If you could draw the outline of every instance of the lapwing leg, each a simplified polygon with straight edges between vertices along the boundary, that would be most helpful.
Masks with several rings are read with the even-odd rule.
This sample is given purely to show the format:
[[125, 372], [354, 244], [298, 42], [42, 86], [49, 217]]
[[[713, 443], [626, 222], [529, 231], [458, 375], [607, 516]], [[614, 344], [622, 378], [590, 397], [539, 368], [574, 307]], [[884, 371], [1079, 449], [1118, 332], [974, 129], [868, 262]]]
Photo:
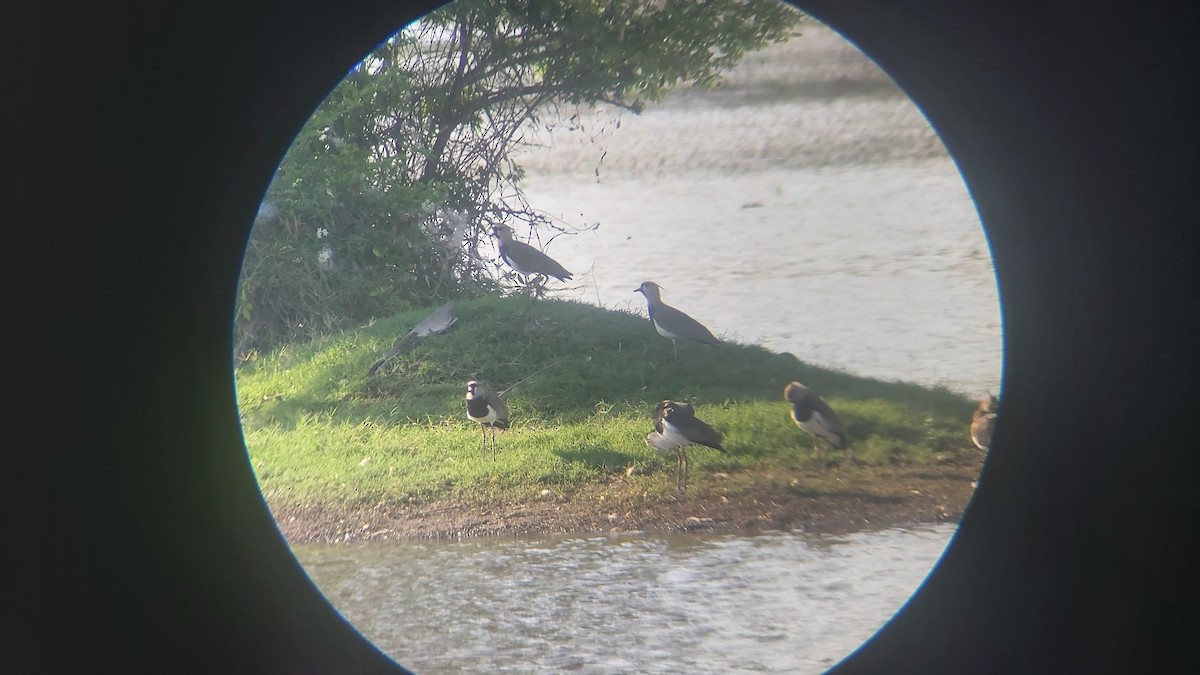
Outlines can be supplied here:
[[686, 494], [688, 478], [690, 470], [690, 461], [685, 449], [681, 449], [681, 453], [683, 457], [683, 490]]
[[681, 451], [677, 448], [676, 453], [677, 466], [676, 467], [676, 486], [677, 492], [682, 492], [682, 464]]
[[856, 466], [865, 466], [862, 462], [856, 458], [852, 449], [847, 446], [843, 446], [849, 461]]
[[682, 493], [686, 491], [687, 481], [689, 466], [687, 455], [682, 447], [677, 450], [677, 490]]
[[684, 488], [683, 489], [684, 480], [683, 473], [684, 467], [682, 450], [677, 449], [677, 468], [676, 472], [677, 492], [683, 492]]
[[533, 282], [534, 277], [530, 276], [525, 278], [525, 286], [524, 290], [526, 295], [526, 310], [530, 309], [532, 306], [536, 292]]
[[497, 458], [497, 453], [496, 455], [497, 447], [495, 435], [496, 433], [495, 427], [493, 427], [491, 433], [491, 438], [493, 454], [493, 461], [495, 462]]

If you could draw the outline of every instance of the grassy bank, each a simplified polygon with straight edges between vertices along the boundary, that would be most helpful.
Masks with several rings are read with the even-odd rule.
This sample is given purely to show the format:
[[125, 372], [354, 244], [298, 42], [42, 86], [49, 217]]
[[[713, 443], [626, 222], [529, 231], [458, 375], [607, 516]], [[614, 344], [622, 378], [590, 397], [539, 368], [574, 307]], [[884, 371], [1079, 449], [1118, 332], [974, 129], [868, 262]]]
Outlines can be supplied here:
[[[236, 374], [238, 398], [250, 461], [271, 507], [334, 506], [340, 509], [455, 502], [484, 505], [528, 501], [550, 496], [567, 501], [617, 477], [625, 494], [673, 494], [675, 460], [644, 445], [654, 403], [665, 398], [692, 400], [699, 416], [724, 434], [729, 454], [693, 445], [689, 491], [703, 493], [719, 484], [721, 494], [733, 496], [768, 489], [820, 489], [821, 476], [867, 475], [879, 468], [979, 461], [966, 432], [974, 402], [951, 392], [863, 378], [809, 366], [790, 356], [747, 345], [680, 345], [678, 358], [643, 316], [557, 300], [529, 303], [519, 298], [489, 298], [457, 303], [458, 322], [445, 334], [431, 337], [368, 377], [367, 368], [428, 313], [428, 309], [398, 315], [355, 331], [284, 348], [241, 365]], [[794, 378], [820, 392], [847, 424], [856, 465], [844, 451], [814, 455], [811, 440], [791, 423], [781, 389]], [[505, 397], [513, 413], [512, 429], [498, 432], [499, 459], [480, 451], [480, 427], [464, 417], [465, 382], [473, 377], [500, 391], [520, 381]]]

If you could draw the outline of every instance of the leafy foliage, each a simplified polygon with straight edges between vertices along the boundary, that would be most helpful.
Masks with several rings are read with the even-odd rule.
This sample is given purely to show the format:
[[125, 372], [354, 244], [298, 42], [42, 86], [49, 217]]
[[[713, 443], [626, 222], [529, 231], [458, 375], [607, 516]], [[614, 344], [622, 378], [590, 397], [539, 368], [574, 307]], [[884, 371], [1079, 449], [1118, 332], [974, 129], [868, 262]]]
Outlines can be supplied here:
[[552, 131], [573, 119], [569, 107], [603, 102], [636, 113], [680, 83], [710, 87], [748, 51], [787, 37], [803, 15], [778, 0], [456, 0], [405, 28], [368, 54], [318, 107], [283, 159], [264, 200], [264, 216], [254, 229], [245, 254], [237, 320], [240, 353], [355, 325], [413, 307], [427, 307], [446, 299], [490, 292], [513, 283], [510, 272], [496, 263], [489, 234], [492, 226], [503, 222], [519, 233], [561, 228], [531, 209], [519, 187], [524, 174], [513, 155], [539, 127]]

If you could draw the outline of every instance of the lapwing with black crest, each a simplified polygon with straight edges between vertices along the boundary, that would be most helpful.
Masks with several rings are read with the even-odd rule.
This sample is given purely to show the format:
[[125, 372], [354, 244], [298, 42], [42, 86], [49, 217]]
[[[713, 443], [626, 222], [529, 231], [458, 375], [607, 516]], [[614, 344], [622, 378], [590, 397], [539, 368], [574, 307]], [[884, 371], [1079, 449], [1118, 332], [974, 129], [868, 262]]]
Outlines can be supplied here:
[[662, 452], [675, 452], [677, 463], [677, 490], [681, 492], [686, 490], [687, 477], [690, 464], [685, 448], [691, 444], [699, 444], [725, 452], [722, 435], [709, 425], [695, 416], [695, 409], [690, 403], [671, 400], [663, 400], [656, 406], [653, 416], [654, 431], [648, 434], [645, 440], [648, 446]]
[[678, 340], [688, 340], [710, 345], [715, 345], [720, 342], [709, 329], [685, 313], [662, 302], [661, 297], [661, 287], [653, 281], [646, 281], [633, 291], [642, 293], [646, 298], [649, 317], [658, 333], [672, 341], [674, 354], [678, 354], [677, 347]]
[[[562, 281], [570, 280], [574, 277], [565, 267], [542, 251], [531, 245], [513, 238], [512, 230], [507, 225], [500, 224], [493, 226], [492, 233], [497, 237], [500, 256], [508, 266], [526, 278], [526, 284], [532, 287], [540, 287], [547, 277], [552, 277]], [[533, 279], [538, 279], [538, 283], [534, 283]]]
[[481, 451], [486, 454], [489, 426], [491, 433], [491, 442], [493, 461], [496, 461], [496, 446], [495, 433], [496, 429], [509, 429], [510, 413], [507, 404], [496, 394], [486, 389], [477, 380], [471, 380], [466, 384], [467, 389], [465, 398], [467, 418], [480, 424], [481, 434]]
[[819, 450], [819, 444], [823, 441], [836, 450], [846, 447], [847, 439], [845, 426], [831, 407], [810, 388], [797, 381], [793, 381], [784, 388], [784, 398], [793, 405], [789, 415], [797, 427], [811, 435], [815, 454]]
[[977, 408], [973, 415], [969, 430], [972, 441], [980, 450], [989, 451], [995, 423], [998, 416], [998, 398], [989, 393], [980, 400]]

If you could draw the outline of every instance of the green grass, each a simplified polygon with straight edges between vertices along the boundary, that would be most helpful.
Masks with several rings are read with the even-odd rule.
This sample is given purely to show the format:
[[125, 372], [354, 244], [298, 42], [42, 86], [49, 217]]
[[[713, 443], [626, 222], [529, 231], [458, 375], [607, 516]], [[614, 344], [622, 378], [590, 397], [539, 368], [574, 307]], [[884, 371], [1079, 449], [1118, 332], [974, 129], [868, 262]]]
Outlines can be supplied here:
[[[807, 365], [790, 356], [743, 344], [680, 345], [678, 357], [645, 317], [572, 302], [493, 297], [455, 303], [458, 321], [446, 334], [432, 337], [368, 377], [366, 369], [429, 311], [407, 312], [353, 331], [286, 347], [244, 363], [236, 372], [237, 394], [250, 461], [265, 495], [272, 504], [336, 504], [423, 503], [451, 499], [479, 502], [508, 502], [533, 498], [547, 490], [564, 497], [620, 474], [632, 491], [668, 493], [674, 489], [674, 459], [644, 446], [654, 403], [665, 398], [692, 400], [698, 415], [725, 435], [728, 454], [692, 445], [689, 485], [701, 487], [718, 471], [732, 489], [752, 489], [756, 483], [801, 471], [854, 470], [845, 451], [813, 453], [811, 439], [792, 424], [781, 390], [795, 378], [819, 392], [841, 416], [848, 429], [853, 456], [865, 466], [938, 463], [979, 457], [966, 432], [975, 401], [945, 390], [869, 379]], [[512, 411], [512, 429], [497, 432], [498, 459], [480, 451], [480, 427], [464, 417], [465, 382], [473, 377], [498, 391], [517, 384], [505, 397]]]

